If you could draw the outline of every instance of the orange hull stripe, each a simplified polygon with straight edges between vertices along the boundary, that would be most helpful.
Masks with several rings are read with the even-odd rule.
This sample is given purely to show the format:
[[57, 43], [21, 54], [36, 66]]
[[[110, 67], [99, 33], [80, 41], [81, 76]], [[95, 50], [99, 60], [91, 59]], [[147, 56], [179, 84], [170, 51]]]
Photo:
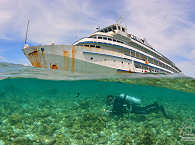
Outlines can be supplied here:
[[76, 71], [75, 70], [75, 48], [76, 47], [72, 46], [72, 72]]

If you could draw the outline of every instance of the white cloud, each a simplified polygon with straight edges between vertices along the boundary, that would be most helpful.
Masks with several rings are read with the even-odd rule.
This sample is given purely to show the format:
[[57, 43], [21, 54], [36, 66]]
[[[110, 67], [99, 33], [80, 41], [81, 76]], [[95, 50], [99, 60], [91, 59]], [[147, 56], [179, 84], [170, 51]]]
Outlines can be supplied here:
[[[45, 0], [41, 1], [23, 0], [12, 0], [12, 2], [4, 2], [4, 6], [2, 16], [6, 13], [10, 18], [7, 20], [3, 20], [1, 25], [5, 28], [4, 29], [0, 29], [0, 33], [7, 34], [8, 36], [7, 30], [12, 31], [12, 33], [17, 35], [17, 38], [24, 39], [24, 35], [26, 28], [27, 19], [30, 18], [30, 23], [29, 38], [32, 42], [43, 43], [47, 43], [52, 41], [61, 43], [68, 42], [73, 42], [72, 39], [78, 36], [78, 33], [80, 33], [80, 37], [84, 31], [85, 34], [93, 31], [97, 25], [96, 19], [98, 15], [93, 5], [92, 1], [88, 0], [84, 2], [81, 0], [76, 0], [72, 1], [66, 0], [57, 0], [53, 1]], [[98, 16], [99, 21], [103, 24], [104, 22], [108, 23], [108, 20], [105, 20]], [[1, 12], [0, 15], [1, 18]]]

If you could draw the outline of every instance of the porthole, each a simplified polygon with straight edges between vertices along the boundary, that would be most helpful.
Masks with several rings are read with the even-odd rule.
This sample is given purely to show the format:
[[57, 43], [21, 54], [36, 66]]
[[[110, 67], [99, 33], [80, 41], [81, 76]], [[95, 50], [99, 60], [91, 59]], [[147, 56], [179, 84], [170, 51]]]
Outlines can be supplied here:
[[93, 60], [93, 57], [91, 57], [90, 60]]

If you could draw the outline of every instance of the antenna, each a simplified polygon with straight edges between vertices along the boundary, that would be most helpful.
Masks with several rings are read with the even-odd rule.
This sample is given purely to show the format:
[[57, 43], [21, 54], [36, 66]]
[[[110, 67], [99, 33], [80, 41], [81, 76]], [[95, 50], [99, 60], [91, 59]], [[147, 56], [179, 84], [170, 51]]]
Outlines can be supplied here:
[[30, 20], [28, 19], [26, 30], [25, 36], [25, 40], [24, 44], [26, 44], [27, 40], [28, 33]]
[[122, 17], [121, 15], [117, 21], [117, 25], [118, 23], [120, 25], [123, 18]]

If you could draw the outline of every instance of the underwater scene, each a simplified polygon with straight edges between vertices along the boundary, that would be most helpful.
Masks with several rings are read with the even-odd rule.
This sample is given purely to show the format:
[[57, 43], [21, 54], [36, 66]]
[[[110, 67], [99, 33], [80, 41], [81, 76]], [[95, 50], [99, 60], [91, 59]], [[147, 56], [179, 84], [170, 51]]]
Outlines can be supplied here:
[[179, 74], [170, 75], [156, 74], [100, 74], [96, 75], [88, 74], [74, 74], [62, 72], [55, 70], [50, 71], [21, 65], [5, 63], [0, 63], [0, 145], [191, 145], [195, 144], [195, 79]]

